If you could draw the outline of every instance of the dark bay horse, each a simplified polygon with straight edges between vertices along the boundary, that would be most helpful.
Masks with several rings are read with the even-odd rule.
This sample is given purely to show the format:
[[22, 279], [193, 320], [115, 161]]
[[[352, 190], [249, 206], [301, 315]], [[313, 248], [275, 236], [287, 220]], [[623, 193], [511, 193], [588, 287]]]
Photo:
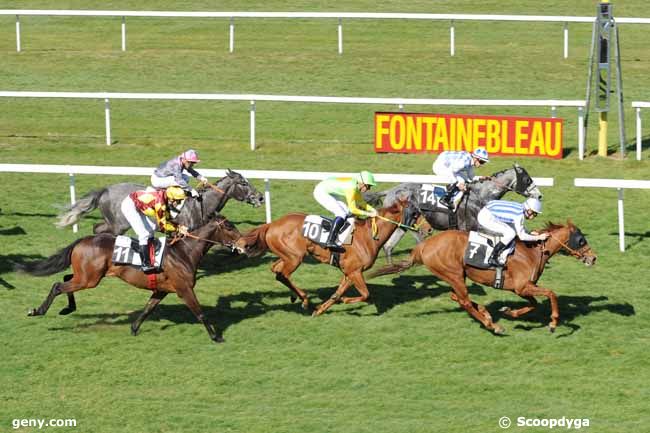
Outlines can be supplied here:
[[[395, 230], [398, 223], [410, 224], [416, 216], [411, 214], [415, 209], [407, 200], [399, 200], [390, 207], [378, 210], [379, 217], [355, 222], [352, 244], [345, 246], [346, 251], [340, 254], [339, 267], [344, 274], [335, 293], [314, 311], [313, 315], [320, 315], [330, 308], [335, 302], [353, 303], [365, 301], [370, 297], [362, 272], [373, 265], [381, 247]], [[276, 274], [276, 279], [289, 288], [302, 302], [303, 309], [310, 307], [307, 295], [291, 281], [290, 277], [308, 254], [323, 263], [330, 263], [331, 252], [302, 236], [302, 227], [306, 215], [301, 213], [292, 213], [254, 229], [241, 237], [236, 244], [237, 248], [250, 256], [260, 255], [269, 249], [280, 258], [272, 264], [271, 270]], [[355, 286], [361, 296], [355, 297], [342, 297], [351, 284]], [[373, 233], [375, 223], [377, 232]], [[291, 301], [296, 300], [293, 295]]]
[[[595, 263], [596, 257], [581, 231], [569, 220], [566, 225], [556, 225], [549, 223], [542, 232], [548, 232], [551, 236], [544, 242], [525, 243], [517, 240], [515, 250], [508, 260], [504, 273], [505, 278], [503, 289], [512, 291], [530, 302], [528, 306], [515, 310], [504, 308], [500, 310], [511, 317], [516, 318], [533, 310], [537, 304], [535, 296], [547, 296], [551, 306], [551, 321], [548, 327], [552, 333], [558, 325], [559, 316], [557, 297], [552, 290], [538, 286], [537, 282], [551, 256], [563, 249], [590, 267]], [[399, 264], [385, 266], [368, 274], [368, 279], [378, 276], [401, 272], [417, 264], [424, 264], [434, 275], [450, 284], [453, 290], [451, 297], [474, 318], [496, 334], [501, 334], [505, 330], [500, 325], [493, 323], [491, 315], [484, 307], [470, 300], [465, 280], [466, 276], [479, 284], [492, 285], [495, 279], [495, 270], [482, 270], [464, 264], [464, 255], [469, 233], [455, 230], [450, 230], [436, 235], [417, 245], [408, 259]]]
[[[200, 189], [198, 198], [188, 197], [180, 213], [173, 221], [193, 229], [205, 224], [210, 217], [224, 207], [229, 198], [248, 203], [256, 207], [263, 204], [264, 198], [247, 179], [240, 174], [228, 169], [227, 175], [210, 186]], [[56, 226], [60, 228], [77, 223], [82, 216], [98, 208], [104, 218], [104, 222], [96, 224], [93, 229], [94, 233], [110, 233], [116, 235], [125, 233], [131, 227], [121, 212], [121, 201], [129, 194], [135, 191], [146, 189], [145, 185], [130, 183], [120, 183], [111, 185], [101, 189], [89, 192], [72, 206], [67, 212], [59, 216]]]
[[[458, 206], [456, 214], [457, 227], [449, 227], [449, 211], [445, 208], [435, 208], [434, 210], [420, 209], [422, 215], [434, 230], [447, 230], [451, 228], [467, 231], [478, 229], [477, 214], [489, 201], [500, 199], [508, 192], [512, 191], [526, 197], [542, 198], [542, 193], [524, 168], [516, 164], [511, 168], [505, 169], [495, 173], [485, 179], [474, 181], [467, 185], [468, 189]], [[371, 192], [364, 194], [364, 198], [368, 203], [378, 206], [390, 206], [397, 198], [406, 196], [417, 202], [421, 189], [422, 184], [414, 183], [402, 183], [388, 190], [379, 192]], [[392, 250], [405, 234], [404, 230], [398, 229], [386, 243], [384, 247], [388, 262], [392, 264]], [[417, 242], [422, 242], [423, 236], [414, 232]]]
[[68, 294], [68, 305], [59, 314], [68, 314], [76, 310], [76, 303], [72, 292], [97, 286], [105, 276], [115, 276], [136, 287], [154, 291], [143, 311], [131, 326], [132, 334], [137, 335], [140, 325], [168, 293], [175, 292], [205, 327], [211, 339], [217, 343], [224, 340], [206, 320], [194, 291], [196, 271], [200, 260], [214, 242], [230, 246], [240, 237], [240, 233], [232, 223], [222, 216], [218, 216], [188, 236], [168, 246], [161, 273], [155, 274], [155, 289], [150, 288], [149, 278], [138, 267], [112, 264], [112, 255], [116, 236], [107, 233], [81, 238], [47, 259], [17, 266], [18, 270], [37, 276], [51, 275], [72, 267], [72, 274], [64, 276], [63, 281], [54, 283], [44, 302], [28, 314], [32, 316], [45, 315], [56, 297], [62, 293]]

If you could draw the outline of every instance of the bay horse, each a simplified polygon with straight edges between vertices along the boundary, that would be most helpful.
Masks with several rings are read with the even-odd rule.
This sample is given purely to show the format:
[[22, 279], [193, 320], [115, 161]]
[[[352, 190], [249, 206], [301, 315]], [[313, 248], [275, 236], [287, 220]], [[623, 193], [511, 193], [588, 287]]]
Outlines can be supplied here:
[[[501, 199], [507, 192], [511, 191], [528, 198], [532, 197], [542, 199], [542, 194], [530, 175], [524, 168], [515, 163], [512, 168], [508, 168], [497, 172], [488, 177], [473, 181], [467, 184], [467, 191], [463, 196], [457, 208], [456, 215], [456, 227], [450, 227], [449, 209], [445, 208], [420, 209], [420, 212], [431, 228], [442, 231], [455, 228], [466, 231], [474, 230], [478, 228], [477, 214], [491, 200]], [[397, 198], [406, 196], [417, 202], [423, 185], [419, 183], [403, 183], [385, 191], [363, 193], [364, 198], [368, 203], [378, 206], [390, 206]], [[392, 251], [405, 234], [404, 230], [398, 228], [383, 247], [388, 263], [392, 264]], [[419, 244], [424, 238], [423, 233], [412, 232]]]
[[[227, 169], [226, 176], [205, 188], [199, 188], [199, 198], [188, 197], [178, 216], [173, 219], [178, 224], [184, 225], [191, 229], [197, 228], [206, 223], [211, 216], [222, 209], [230, 198], [258, 207], [263, 204], [264, 198], [246, 178], [239, 173]], [[98, 208], [105, 222], [95, 224], [92, 231], [96, 234], [107, 233], [118, 235], [125, 233], [131, 227], [121, 211], [121, 204], [124, 198], [132, 192], [146, 189], [145, 185], [133, 183], [118, 183], [87, 193], [58, 218], [56, 226], [62, 228], [77, 223], [81, 217]]]
[[[356, 220], [352, 243], [344, 246], [347, 251], [340, 253], [338, 266], [344, 274], [335, 293], [312, 313], [316, 316], [321, 315], [335, 303], [340, 301], [347, 303], [365, 302], [370, 297], [362, 272], [372, 267], [382, 246], [400, 224], [409, 225], [415, 217], [415, 208], [406, 200], [398, 200], [392, 206], [378, 210], [378, 217], [364, 220]], [[243, 235], [236, 243], [237, 248], [249, 256], [258, 256], [270, 249], [279, 259], [272, 264], [271, 271], [276, 274], [276, 279], [290, 289], [295, 295], [290, 298], [293, 303], [297, 297], [301, 300], [303, 309], [309, 308], [309, 300], [306, 294], [291, 281], [290, 277], [308, 255], [323, 263], [330, 263], [333, 254], [329, 250], [306, 238], [302, 234], [303, 223], [307, 215], [300, 213], [290, 213], [272, 222], [260, 226]], [[357, 297], [342, 297], [352, 284], [361, 295]], [[376, 226], [376, 233], [373, 233], [373, 226]]]
[[115, 276], [136, 287], [149, 290], [153, 292], [142, 313], [131, 325], [132, 334], [137, 335], [140, 325], [169, 293], [175, 292], [205, 327], [211, 339], [216, 342], [223, 342], [223, 338], [206, 320], [194, 291], [196, 269], [202, 257], [213, 244], [220, 243], [230, 247], [240, 237], [240, 233], [234, 225], [223, 216], [216, 216], [212, 220], [195, 231], [168, 246], [163, 262], [163, 271], [155, 275], [155, 288], [153, 288], [148, 275], [142, 272], [139, 267], [128, 265], [118, 265], [111, 262], [116, 236], [106, 233], [80, 238], [50, 257], [40, 261], [17, 265], [17, 270], [37, 276], [51, 275], [72, 267], [72, 273], [63, 277], [64, 282], [55, 282], [46, 298], [40, 306], [31, 310], [28, 315], [35, 316], [45, 315], [56, 297], [65, 292], [68, 296], [68, 306], [59, 313], [68, 314], [76, 310], [76, 304], [73, 293], [79, 290], [96, 287], [105, 276]]
[[[589, 266], [593, 265], [597, 258], [581, 231], [569, 220], [566, 225], [549, 224], [540, 232], [547, 232], [551, 235], [546, 241], [524, 242], [517, 240], [514, 253], [509, 257], [504, 272], [503, 289], [511, 291], [529, 301], [529, 305], [515, 310], [505, 307], [500, 310], [512, 318], [516, 318], [535, 309], [537, 302], [534, 296], [545, 296], [549, 299], [551, 308], [551, 321], [548, 328], [552, 333], [557, 327], [559, 316], [557, 297], [552, 290], [538, 286], [537, 282], [550, 258], [562, 249]], [[451, 298], [455, 301], [486, 328], [498, 335], [506, 332], [500, 325], [493, 323], [491, 315], [484, 307], [471, 301], [465, 281], [466, 277], [480, 284], [491, 286], [495, 280], [495, 269], [483, 270], [464, 264], [464, 255], [468, 242], [469, 233], [455, 230], [450, 230], [438, 234], [417, 245], [406, 260], [398, 264], [385, 266], [370, 273], [368, 279], [378, 276], [401, 272], [417, 264], [424, 264], [434, 275], [450, 284], [453, 290]]]

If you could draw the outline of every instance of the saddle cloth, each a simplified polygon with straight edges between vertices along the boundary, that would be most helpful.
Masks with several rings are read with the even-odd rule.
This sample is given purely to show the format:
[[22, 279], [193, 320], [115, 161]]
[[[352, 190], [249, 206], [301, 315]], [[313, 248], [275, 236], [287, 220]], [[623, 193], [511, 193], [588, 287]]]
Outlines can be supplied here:
[[[132, 265], [140, 267], [142, 265], [139, 253], [140, 247], [137, 240], [129, 237], [120, 235], [116, 237], [112, 258], [113, 264], [128, 265]], [[154, 238], [155, 256], [155, 261], [154, 266], [159, 269], [161, 269], [165, 251], [166, 251], [166, 237]]]
[[[495, 267], [488, 265], [488, 260], [492, 253], [494, 245], [500, 241], [500, 236], [491, 235], [473, 231], [471, 231], [469, 235], [467, 247], [464, 256], [464, 261], [466, 265], [472, 266], [481, 269], [491, 269]], [[499, 262], [505, 266], [507, 258], [514, 250], [515, 243], [511, 242], [502, 252], [499, 257]]]
[[[317, 215], [308, 215], [305, 218], [302, 228], [302, 234], [305, 238], [309, 239], [318, 244], [322, 245], [326, 244], [334, 220], [332, 219]], [[335, 242], [337, 245], [348, 244], [352, 243], [352, 234], [354, 226], [354, 217], [349, 217], [343, 225]]]
[[448, 209], [444, 204], [440, 203], [440, 199], [447, 193], [446, 188], [443, 186], [428, 184], [422, 184], [417, 194], [418, 196], [418, 205], [420, 209], [425, 210], [432, 210], [437, 207], [444, 209]]

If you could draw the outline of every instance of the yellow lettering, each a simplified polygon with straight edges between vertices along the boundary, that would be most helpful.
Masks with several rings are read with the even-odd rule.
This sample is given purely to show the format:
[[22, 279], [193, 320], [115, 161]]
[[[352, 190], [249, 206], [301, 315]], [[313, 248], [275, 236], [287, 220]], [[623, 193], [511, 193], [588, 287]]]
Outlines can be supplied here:
[[[530, 154], [534, 154], [545, 155], [545, 136], [542, 127], [542, 121], [536, 121], [533, 123], [533, 127], [529, 146], [530, 148]], [[550, 135], [547, 136], [550, 138]]]
[[449, 145], [448, 142], [448, 138], [446, 122], [442, 119], [443, 121], [438, 123], [435, 133], [435, 137], [433, 146], [435, 151], [443, 151], [447, 149]]
[[500, 145], [500, 128], [500, 122], [495, 119], [488, 119], [486, 126], [486, 139], [485, 143], [486, 149], [489, 153], [494, 153], [499, 151]]
[[472, 119], [458, 119], [457, 131], [457, 135], [456, 150], [470, 150], [471, 142], [471, 137]]
[[562, 147], [562, 122], [555, 122], [555, 139], [553, 140], [550, 139], [550, 133], [549, 136], [549, 145], [547, 149], [547, 155], [554, 157], [560, 155]]
[[422, 117], [420, 116], [416, 117], [412, 116], [407, 116], [407, 134], [406, 143], [407, 149], [422, 150]]
[[[404, 148], [405, 142], [405, 124], [403, 116], [399, 115], [393, 115], [390, 121], [390, 144], [392, 148], [396, 150], [400, 150]], [[399, 134], [397, 138], [396, 140], [396, 134]]]
[[391, 117], [384, 114], [377, 114], [376, 117], [376, 129], [375, 148], [378, 150], [383, 150], [383, 137], [389, 134], [389, 128], [384, 126], [385, 122]]
[[478, 118], [473, 120], [472, 137], [472, 146], [471, 151], [480, 145], [480, 140], [486, 138], [486, 133], [485, 129], [486, 123], [486, 119]]
[[528, 154], [527, 149], [522, 148], [522, 142], [528, 141], [529, 137], [527, 132], [529, 127], [529, 120], [515, 120], [515, 147], [514, 152], [518, 154]]
[[432, 147], [433, 137], [433, 127], [437, 122], [438, 118], [426, 116], [422, 120], [425, 127], [426, 150], [431, 152], [433, 145]]

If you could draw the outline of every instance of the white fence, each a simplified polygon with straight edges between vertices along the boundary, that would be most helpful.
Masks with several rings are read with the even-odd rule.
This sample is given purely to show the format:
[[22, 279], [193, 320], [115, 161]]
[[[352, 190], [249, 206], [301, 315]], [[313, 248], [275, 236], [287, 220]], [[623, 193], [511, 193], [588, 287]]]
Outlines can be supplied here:
[[624, 215], [623, 190], [627, 188], [638, 189], [650, 189], [650, 181], [633, 180], [613, 179], [583, 178], [575, 178], [573, 184], [577, 187], [617, 188], [618, 192], [618, 219], [619, 241], [619, 248], [621, 252], [625, 252], [625, 240]]
[[[142, 176], [151, 176], [155, 168], [137, 167], [82, 166], [74, 165], [44, 165], [22, 164], [0, 164], [0, 172], [65, 174], [69, 175], [70, 189], [70, 196], [72, 205], [76, 202], [75, 175], [81, 174]], [[322, 180], [331, 176], [353, 176], [357, 173], [314, 172], [292, 171], [238, 170], [234, 170], [250, 179], [263, 179], [265, 184], [266, 222], [272, 222], [270, 182], [272, 179], [279, 180]], [[443, 179], [433, 175], [383, 174], [376, 174], [375, 179], [379, 182], [389, 182], [400, 183], [404, 182], [427, 183], [445, 183]], [[214, 178], [226, 176], [226, 169], [202, 169], [201, 174]], [[554, 186], [554, 178], [532, 178], [538, 186]], [[72, 230], [77, 231], [76, 225]]]
[[[455, 56], [455, 21], [507, 21], [530, 22], [558, 22], [564, 24], [563, 31], [564, 39], [563, 50], [564, 58], [568, 58], [568, 23], [594, 23], [595, 17], [518, 15], [445, 14], [413, 13], [365, 13], [331, 12], [320, 13], [314, 12], [184, 12], [162, 11], [113, 11], [71, 10], [35, 10], [5, 9], [0, 11], [0, 15], [12, 15], [16, 17], [16, 51], [21, 52], [21, 37], [20, 16], [82, 16], [105, 17], [121, 17], [122, 51], [126, 51], [126, 17], [197, 18], [226, 18], [230, 20], [229, 29], [229, 52], [234, 52], [234, 18], [333, 19], [338, 20], [338, 53], [343, 54], [343, 19], [369, 19], [378, 20], [391, 19], [445, 21], [450, 21], [450, 55]], [[650, 18], [617, 18], [616, 23], [650, 24]]]
[[578, 123], [577, 127], [579, 158], [583, 160], [584, 150], [584, 116], [585, 100], [507, 100], [485, 99], [431, 99], [397, 98], [355, 97], [304, 96], [249, 94], [205, 94], [183, 93], [118, 93], [96, 92], [44, 92], [22, 91], [0, 91], [0, 97], [25, 98], [52, 98], [95, 99], [104, 100], [106, 144], [111, 145], [110, 99], [181, 100], [193, 100], [250, 101], [250, 144], [251, 150], [255, 150], [256, 145], [255, 136], [256, 101], [353, 104], [394, 105], [401, 109], [407, 105], [452, 106], [530, 106], [550, 107], [554, 118], [557, 107], [578, 107]]
[[642, 127], [641, 108], [650, 108], [650, 102], [634, 101], [632, 103], [632, 107], [636, 109], [636, 159], [641, 161], [642, 143], [643, 138], [642, 133]]

